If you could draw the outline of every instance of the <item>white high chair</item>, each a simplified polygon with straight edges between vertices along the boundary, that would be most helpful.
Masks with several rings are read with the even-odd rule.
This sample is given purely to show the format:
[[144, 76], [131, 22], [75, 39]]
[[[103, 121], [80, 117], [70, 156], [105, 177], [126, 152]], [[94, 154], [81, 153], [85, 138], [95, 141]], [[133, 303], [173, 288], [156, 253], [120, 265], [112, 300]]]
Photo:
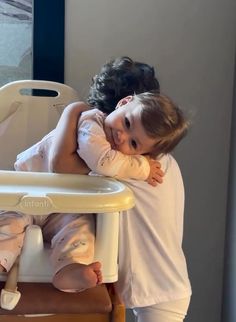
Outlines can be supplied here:
[[[39, 140], [55, 126], [60, 116], [62, 109], [71, 102], [78, 100], [78, 95], [73, 89], [65, 85], [53, 82], [35, 81], [18, 81], [6, 85], [0, 88], [0, 147], [1, 151], [0, 170], [0, 210], [20, 211], [27, 214], [42, 215], [59, 212], [68, 213], [97, 213], [96, 230], [95, 259], [102, 263], [102, 267], [104, 283], [111, 283], [117, 280], [117, 271], [119, 211], [131, 208], [134, 204], [132, 192], [123, 184], [115, 180], [102, 177], [95, 177], [78, 175], [8, 171], [13, 168], [13, 165], [17, 154]], [[124, 308], [113, 290], [109, 294], [105, 285], [76, 294], [63, 293], [54, 289], [51, 285], [52, 272], [48, 255], [50, 250], [43, 247], [42, 233], [39, 227], [33, 226], [28, 228], [20, 261], [19, 282], [31, 282], [28, 284], [20, 283], [22, 298], [14, 310], [10, 311], [0, 310], [0, 314], [32, 314], [63, 314], [71, 311], [77, 317], [76, 321], [110, 321], [111, 317], [115, 321], [124, 321]], [[52, 296], [46, 300], [44, 304], [29, 299], [32, 288], [34, 286], [34, 293], [45, 298]], [[56, 93], [55, 97], [31, 96], [40, 90], [50, 90]], [[57, 308], [50, 308], [49, 301], [61, 301]], [[71, 302], [67, 308], [60, 304]], [[1, 274], [0, 279], [6, 279], [6, 274]], [[38, 129], [32, 124], [40, 124]], [[57, 315], [56, 321], [60, 321]], [[96, 304], [96, 308], [92, 307]]]

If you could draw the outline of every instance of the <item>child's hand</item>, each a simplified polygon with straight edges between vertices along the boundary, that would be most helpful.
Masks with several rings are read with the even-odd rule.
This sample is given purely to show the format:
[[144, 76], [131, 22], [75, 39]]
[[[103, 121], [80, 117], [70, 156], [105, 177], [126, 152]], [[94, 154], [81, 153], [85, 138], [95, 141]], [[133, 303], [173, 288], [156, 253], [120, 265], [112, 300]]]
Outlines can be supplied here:
[[150, 167], [150, 172], [148, 178], [146, 180], [149, 184], [153, 186], [157, 186], [158, 183], [162, 183], [163, 182], [163, 178], [162, 178], [164, 175], [163, 171], [161, 169], [161, 165], [158, 161], [148, 158], [146, 159], [148, 160]]

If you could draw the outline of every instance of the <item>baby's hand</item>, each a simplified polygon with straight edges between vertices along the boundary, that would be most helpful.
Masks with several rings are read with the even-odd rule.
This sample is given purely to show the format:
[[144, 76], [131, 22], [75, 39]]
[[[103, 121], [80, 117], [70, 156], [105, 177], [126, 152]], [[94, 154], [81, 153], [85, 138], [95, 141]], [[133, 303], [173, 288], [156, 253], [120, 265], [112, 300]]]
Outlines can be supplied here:
[[146, 180], [149, 184], [153, 186], [157, 186], [158, 183], [162, 183], [163, 182], [163, 178], [162, 178], [164, 175], [163, 171], [161, 170], [161, 166], [160, 162], [157, 161], [149, 158], [146, 159], [148, 160], [150, 167], [150, 172], [148, 178]]

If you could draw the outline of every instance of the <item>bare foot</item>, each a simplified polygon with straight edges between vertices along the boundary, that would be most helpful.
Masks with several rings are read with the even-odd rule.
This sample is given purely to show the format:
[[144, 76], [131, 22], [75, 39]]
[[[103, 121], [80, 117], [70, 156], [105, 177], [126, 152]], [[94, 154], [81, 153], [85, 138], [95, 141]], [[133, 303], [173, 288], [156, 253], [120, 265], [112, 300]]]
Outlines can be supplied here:
[[[102, 274], [101, 269], [100, 269], [96, 270], [98, 269], [94, 270], [97, 275], [97, 284], [101, 284], [102, 282]], [[99, 267], [101, 268], [101, 266]]]
[[53, 285], [58, 289], [66, 292], [77, 292], [86, 289], [94, 287], [98, 284], [101, 284], [102, 282], [101, 264], [99, 262], [95, 262], [88, 265], [77, 263], [70, 264], [64, 267], [54, 276], [53, 281]]

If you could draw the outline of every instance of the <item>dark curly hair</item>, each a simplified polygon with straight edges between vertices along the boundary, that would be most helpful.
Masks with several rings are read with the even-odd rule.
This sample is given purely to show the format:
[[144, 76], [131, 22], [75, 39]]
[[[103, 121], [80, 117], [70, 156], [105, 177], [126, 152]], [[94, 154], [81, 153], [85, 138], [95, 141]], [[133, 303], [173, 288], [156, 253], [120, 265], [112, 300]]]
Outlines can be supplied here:
[[90, 88], [87, 100], [88, 104], [92, 107], [94, 107], [108, 114], [114, 110], [119, 100], [129, 95], [138, 94], [144, 92], [151, 91], [160, 92], [160, 86], [155, 74], [154, 68], [144, 63], [133, 61], [131, 58], [124, 56], [112, 60], [104, 64], [101, 69], [99, 74], [93, 78], [93, 82]]

